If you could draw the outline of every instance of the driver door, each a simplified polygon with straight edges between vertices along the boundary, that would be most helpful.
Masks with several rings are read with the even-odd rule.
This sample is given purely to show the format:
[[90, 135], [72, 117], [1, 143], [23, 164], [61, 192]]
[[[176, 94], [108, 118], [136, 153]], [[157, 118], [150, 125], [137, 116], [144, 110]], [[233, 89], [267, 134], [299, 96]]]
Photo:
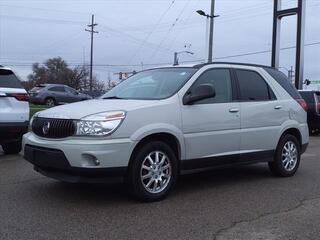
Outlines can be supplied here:
[[232, 76], [230, 69], [226, 68], [209, 69], [202, 73], [188, 91], [188, 93], [201, 84], [211, 84], [214, 88], [216, 93], [215, 97], [202, 100], [195, 102], [191, 105], [182, 105], [182, 117], [183, 131], [186, 148], [186, 159], [182, 163], [182, 167], [187, 170], [188, 169], [208, 167], [216, 165], [232, 163], [239, 160], [240, 140], [240, 104], [235, 99], [236, 90], [234, 88]]

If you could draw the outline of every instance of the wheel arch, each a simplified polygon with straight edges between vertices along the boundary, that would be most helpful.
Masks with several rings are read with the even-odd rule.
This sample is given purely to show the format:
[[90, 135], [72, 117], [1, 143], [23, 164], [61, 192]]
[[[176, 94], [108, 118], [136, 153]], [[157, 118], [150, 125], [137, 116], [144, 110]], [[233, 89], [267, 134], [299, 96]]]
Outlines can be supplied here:
[[154, 141], [161, 141], [167, 144], [173, 150], [176, 157], [178, 161], [178, 168], [179, 166], [180, 160], [182, 156], [182, 147], [178, 137], [171, 133], [167, 132], [156, 132], [158, 133], [153, 133], [143, 137], [138, 142], [134, 147], [129, 160], [129, 167], [135, 157], [140, 149], [146, 144], [149, 142]]
[[44, 98], [44, 102], [45, 104], [48, 99], [52, 99], [56, 105], [57, 102], [55, 98], [51, 96], [48, 96]]
[[299, 129], [294, 127], [290, 127], [290, 128], [285, 129], [280, 136], [279, 140], [278, 141], [278, 145], [281, 139], [284, 135], [289, 134], [295, 136], [299, 142], [300, 146], [301, 149], [302, 145], [302, 135]]

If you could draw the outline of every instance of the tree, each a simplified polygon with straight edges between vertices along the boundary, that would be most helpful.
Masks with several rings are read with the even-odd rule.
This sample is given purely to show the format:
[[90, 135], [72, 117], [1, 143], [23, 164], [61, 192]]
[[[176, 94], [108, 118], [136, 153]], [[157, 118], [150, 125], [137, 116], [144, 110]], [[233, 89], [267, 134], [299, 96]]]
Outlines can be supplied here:
[[[31, 87], [40, 84], [49, 83], [60, 84], [64, 84], [74, 88], [78, 90], [85, 91], [89, 91], [89, 69], [85, 66], [77, 66], [73, 69], [68, 66], [67, 62], [60, 57], [52, 58], [46, 61], [41, 65], [38, 63], [34, 63], [32, 67], [32, 73], [28, 77], [28, 83], [24, 84], [28, 87]], [[104, 85], [101, 83], [94, 77], [93, 82], [93, 90], [103, 91]]]

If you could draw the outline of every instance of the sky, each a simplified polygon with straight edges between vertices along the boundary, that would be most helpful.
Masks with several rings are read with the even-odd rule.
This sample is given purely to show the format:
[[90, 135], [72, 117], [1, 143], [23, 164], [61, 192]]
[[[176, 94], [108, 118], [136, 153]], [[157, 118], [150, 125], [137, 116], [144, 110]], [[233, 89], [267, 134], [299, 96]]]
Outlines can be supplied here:
[[[95, 14], [96, 29], [99, 33], [94, 35], [94, 74], [102, 81], [117, 78], [116, 72], [123, 71], [137, 71], [159, 65], [168, 65], [173, 63], [173, 55], [175, 51], [192, 51], [194, 55], [183, 53], [178, 55], [180, 62], [197, 63], [203, 62], [207, 55], [206, 48], [206, 18], [197, 14], [196, 10], [210, 11], [210, 0], [33, 0], [0, 0], [0, 64], [12, 67], [22, 80], [27, 80], [27, 75], [31, 73], [31, 65], [35, 62], [43, 63], [46, 59], [59, 56], [66, 60], [71, 67], [90, 62], [90, 33], [85, 31], [86, 25], [91, 23], [91, 14]], [[272, 27], [273, 0], [216, 0], [215, 13], [220, 16], [215, 18], [214, 31], [213, 58], [217, 61], [243, 62], [270, 65], [271, 59]], [[320, 79], [320, 0], [307, 0], [306, 16], [305, 43], [310, 45], [305, 47], [305, 64], [304, 77], [313, 80]], [[296, 16], [284, 18], [281, 28], [281, 48], [295, 46], [296, 22]], [[280, 51], [280, 62], [281, 70], [285, 71], [295, 64], [295, 48]], [[282, 0], [283, 9], [296, 6], [296, 0]], [[248, 55], [244, 54], [269, 50], [270, 52]]]

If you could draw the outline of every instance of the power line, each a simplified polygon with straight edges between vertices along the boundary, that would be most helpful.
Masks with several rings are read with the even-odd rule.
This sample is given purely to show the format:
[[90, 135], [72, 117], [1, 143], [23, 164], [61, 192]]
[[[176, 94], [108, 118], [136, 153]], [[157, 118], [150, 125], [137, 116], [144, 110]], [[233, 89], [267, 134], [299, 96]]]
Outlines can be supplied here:
[[[267, 53], [271, 52], [271, 50], [261, 50], [263, 51], [258, 51], [245, 53], [232, 55], [223, 56], [214, 58], [214, 60], [217, 60], [230, 58], [247, 56], [260, 54]], [[94, 66], [107, 67], [138, 67], [142, 65], [140, 64], [94, 64]], [[5, 63], [5, 65], [18, 66], [30, 66], [34, 63], [29, 64], [25, 63], [12, 62], [10, 63]], [[144, 63], [145, 66], [168, 65], [172, 64], [172, 62], [164, 62], [162, 63]], [[183, 61], [180, 63], [189, 63], [205, 61], [205, 59], [195, 59], [197, 60], [191, 60]], [[320, 45], [320, 41], [316, 41], [318, 42], [314, 42], [303, 45], [305, 46], [309, 46]], [[286, 50], [295, 48], [297, 46], [290, 46], [286, 47], [280, 48], [280, 50]], [[71, 66], [75, 66], [82, 65], [82, 63], [72, 63], [67, 65]], [[84, 64], [87, 65], [89, 64]]]
[[60, 24], [68, 24], [83, 25], [85, 22], [69, 20], [55, 19], [44, 18], [34, 17], [25, 17], [21, 16], [5, 15], [1, 15], [0, 17], [9, 18], [20, 21], [26, 21], [24, 20], [31, 21], [39, 23], [48, 22]]
[[[113, 28], [102, 25], [99, 26], [108, 30], [109, 33], [111, 31], [127, 37], [128, 38], [139, 44], [145, 40], [138, 38], [137, 38], [129, 34]], [[145, 41], [145, 45], [147, 45], [153, 48], [157, 47], [157, 45], [151, 42]], [[168, 48], [161, 48], [160, 50], [172, 53], [174, 51]], [[102, 32], [104, 32], [103, 29]]]
[[130, 63], [132, 60], [142, 48], [146, 42], [154, 32], [158, 25], [162, 20], [164, 17], [169, 11], [175, 2], [177, 0], [173, 0], [170, 4], [169, 6], [161, 16], [154, 27], [152, 29], [146, 37], [138, 48], [134, 53], [128, 62]]
[[181, 11], [178, 16], [172, 24], [168, 30], [166, 34], [162, 40], [160, 42], [156, 50], [154, 51], [149, 59], [153, 58], [158, 52], [160, 48], [172, 30], [180, 19], [180, 18], [188, 5], [191, 1], [192, 0], [188, 0], [185, 5], [183, 9]]
[[49, 12], [56, 12], [74, 14], [88, 15], [88, 13], [83, 12], [69, 11], [63, 10], [59, 10], [44, 8], [33, 7], [21, 6], [14, 5], [0, 4], [0, 6], [4, 7], [8, 7], [16, 9], [18, 8], [27, 9], [37, 10]]

